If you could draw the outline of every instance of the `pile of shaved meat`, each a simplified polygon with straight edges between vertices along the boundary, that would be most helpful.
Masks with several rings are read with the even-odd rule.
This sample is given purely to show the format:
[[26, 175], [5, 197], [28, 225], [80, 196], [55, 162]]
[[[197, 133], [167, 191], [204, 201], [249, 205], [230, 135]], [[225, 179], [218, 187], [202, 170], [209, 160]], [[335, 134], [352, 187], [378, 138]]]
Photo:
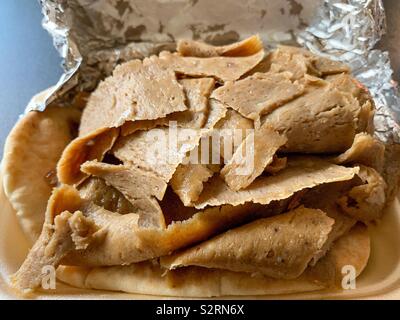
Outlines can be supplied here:
[[[374, 103], [368, 92], [351, 74], [347, 66], [296, 47], [280, 46], [271, 52], [266, 52], [258, 36], [253, 36], [240, 42], [224, 46], [214, 46], [190, 40], [178, 41], [177, 52], [162, 52], [158, 55], [121, 64], [89, 96], [83, 108], [78, 134], [63, 150], [56, 167], [56, 182], [49, 198], [40, 234], [34, 235], [35, 243], [20, 268], [12, 277], [14, 287], [27, 292], [41, 286], [43, 266], [57, 267], [58, 279], [76, 287], [159, 295], [182, 296], [258, 295], [317, 290], [340, 287], [343, 265], [353, 265], [358, 276], [368, 261], [370, 247], [367, 225], [380, 219], [398, 183], [388, 183], [385, 145], [373, 136]], [[195, 155], [203, 161], [190, 161]], [[174, 147], [164, 144], [174, 140]]]

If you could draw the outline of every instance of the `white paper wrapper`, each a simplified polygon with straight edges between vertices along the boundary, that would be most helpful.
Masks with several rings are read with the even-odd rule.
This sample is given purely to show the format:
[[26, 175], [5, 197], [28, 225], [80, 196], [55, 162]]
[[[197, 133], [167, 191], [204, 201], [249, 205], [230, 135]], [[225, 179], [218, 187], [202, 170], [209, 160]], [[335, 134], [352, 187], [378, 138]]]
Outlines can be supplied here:
[[377, 110], [375, 118], [376, 134], [382, 141], [400, 143], [400, 129], [398, 124], [400, 116], [400, 100], [396, 83], [392, 79], [392, 71], [387, 53], [373, 48], [385, 31], [385, 15], [381, 0], [250, 0], [244, 1], [216, 0], [41, 0], [44, 16], [43, 25], [53, 37], [55, 45], [63, 59], [65, 72], [51, 91], [40, 100], [28, 105], [27, 110], [44, 110], [47, 104], [60, 97], [67, 100], [65, 93], [73, 88], [89, 91], [93, 90], [100, 79], [110, 74], [117, 63], [174, 48], [175, 39], [182, 38], [200, 39], [213, 44], [223, 44], [235, 41], [256, 33], [260, 34], [265, 45], [272, 47], [278, 43], [297, 43], [316, 53], [348, 63], [351, 67], [355, 76], [370, 90], [375, 100]]

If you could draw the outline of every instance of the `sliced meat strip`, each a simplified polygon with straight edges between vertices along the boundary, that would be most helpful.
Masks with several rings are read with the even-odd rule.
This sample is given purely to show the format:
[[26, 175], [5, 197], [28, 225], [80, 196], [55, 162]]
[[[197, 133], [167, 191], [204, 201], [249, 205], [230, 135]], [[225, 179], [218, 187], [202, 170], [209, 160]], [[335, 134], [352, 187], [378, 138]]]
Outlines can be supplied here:
[[387, 203], [393, 200], [397, 195], [399, 189], [400, 183], [400, 145], [396, 143], [387, 143], [385, 147], [385, 159], [382, 174], [387, 184], [386, 193], [386, 199]]
[[134, 60], [120, 65], [115, 68], [112, 76], [101, 82], [97, 88], [92, 94], [83, 113], [80, 128], [80, 136], [85, 136], [97, 130], [105, 128], [118, 127], [128, 120], [151, 120], [161, 118], [173, 112], [186, 110], [185, 97], [182, 86], [177, 81], [174, 71], [170, 69], [164, 68], [158, 59], [153, 59], [145, 64], [138, 60]]
[[321, 184], [342, 181], [346, 181], [352, 179], [358, 172], [358, 168], [348, 168], [341, 166], [335, 165], [325, 160], [313, 157], [307, 158], [293, 158], [288, 161], [287, 167], [273, 176], [259, 177], [248, 188], [237, 191], [231, 190], [219, 176], [212, 177], [206, 184], [203, 191], [198, 200], [193, 204], [196, 208], [201, 209], [207, 206], [217, 206], [225, 204], [237, 205], [249, 202], [264, 204], [268, 204], [272, 201], [285, 199], [293, 195], [294, 193], [307, 188], [312, 188]]
[[342, 74], [337, 74], [326, 77], [326, 79], [331, 85], [333, 87], [342, 92], [349, 94], [356, 99], [361, 107], [359, 114], [357, 118], [357, 132], [365, 132], [373, 135], [375, 130], [374, 129], [374, 124], [373, 120], [375, 107], [373, 99], [367, 88], [356, 79], [350, 75], [345, 73], [340, 73]]
[[301, 83], [294, 82], [290, 79], [291, 75], [289, 72], [279, 73], [256, 73], [242, 80], [232, 82], [228, 82], [223, 86], [217, 89], [212, 93], [212, 97], [237, 111], [245, 117], [253, 120], [257, 120], [263, 115], [268, 114], [277, 108], [299, 96], [304, 93], [304, 87]]
[[127, 167], [123, 165], [115, 165], [103, 163], [96, 161], [87, 161], [81, 167], [82, 171], [88, 174], [104, 179], [106, 183], [114, 187], [124, 194], [127, 199], [132, 200], [155, 196], [158, 200], [162, 200], [168, 185], [160, 178], [152, 174], [152, 173], [131, 167]]
[[254, 122], [244, 117], [239, 113], [232, 109], [228, 109], [225, 117], [218, 122], [215, 126], [215, 129], [218, 130], [220, 137], [220, 156], [224, 159], [226, 163], [231, 159], [234, 153], [248, 134], [254, 130]]
[[352, 188], [348, 193], [337, 201], [344, 212], [355, 219], [365, 222], [376, 221], [382, 216], [386, 201], [386, 197], [385, 193], [387, 185], [381, 175], [374, 169], [366, 166], [360, 165], [360, 170], [358, 174], [364, 184]]
[[73, 251], [63, 260], [63, 264], [91, 266], [124, 265], [147, 260], [169, 254], [178, 249], [204, 240], [218, 233], [244, 221], [256, 213], [261, 216], [264, 211], [269, 214], [265, 207], [250, 203], [242, 206], [226, 206], [210, 208], [196, 213], [189, 219], [182, 221], [176, 221], [168, 225], [167, 229], [151, 228], [139, 228], [138, 223], [138, 214], [132, 214], [120, 215], [95, 206], [87, 209], [84, 214], [92, 219], [96, 224], [107, 231], [104, 241], [83, 251]]
[[128, 121], [123, 124], [121, 128], [121, 135], [126, 136], [140, 130], [148, 130], [160, 126], [166, 126], [170, 125], [171, 121], [175, 121], [177, 126], [189, 128], [202, 128], [205, 124], [208, 118], [209, 106], [208, 99], [215, 84], [215, 80], [211, 78], [201, 78], [197, 79], [183, 79], [178, 81], [183, 87], [187, 101], [188, 109], [184, 111], [171, 113], [165, 117], [152, 120], [146, 120]]
[[317, 82], [307, 84], [307, 92], [303, 95], [282, 106], [263, 118], [261, 123], [267, 123], [273, 128], [282, 134], [286, 134], [288, 141], [282, 150], [288, 152], [319, 153], [342, 152], [348, 149], [351, 145], [357, 132], [365, 131], [357, 124], [363, 116], [371, 117], [370, 113], [363, 114], [363, 106], [360, 105], [357, 99], [350, 94], [339, 90], [332, 84], [322, 79]]
[[126, 199], [124, 195], [115, 188], [107, 184], [103, 179], [94, 177], [90, 177], [79, 186], [79, 193], [81, 198], [85, 200], [93, 203], [110, 211], [115, 212], [122, 214], [133, 213], [135, 209], [131, 203], [131, 202]]
[[121, 165], [114, 165], [102, 163], [95, 161], [91, 161], [83, 164], [81, 170], [86, 173], [104, 179], [106, 183], [112, 186], [121, 192], [132, 204], [134, 208], [139, 215], [139, 226], [154, 226], [162, 228], [166, 227], [164, 216], [160, 207], [156, 199], [161, 200], [166, 192], [167, 184], [160, 178], [148, 172], [138, 169]]
[[334, 162], [338, 164], [362, 164], [373, 168], [380, 172], [383, 168], [385, 149], [385, 145], [380, 141], [376, 138], [366, 133], [360, 133], [355, 136], [352, 146], [347, 150], [343, 153], [333, 159]]
[[325, 243], [334, 222], [322, 210], [300, 207], [292, 211], [272, 217], [258, 220], [228, 231], [202, 243], [178, 253], [161, 258], [161, 264], [168, 269], [173, 269], [186, 266], [200, 266], [210, 268], [224, 269], [239, 272], [258, 273], [275, 278], [293, 279], [301, 275], [307, 267], [311, 259], [315, 256]]
[[199, 196], [203, 190], [203, 184], [214, 174], [211, 170], [206, 167], [208, 166], [201, 164], [189, 164], [184, 165], [180, 165], [175, 172], [170, 182], [171, 186], [174, 191], [179, 197], [183, 203], [183, 204], [187, 206], [191, 205], [194, 201], [198, 200]]
[[159, 126], [168, 126], [169, 122], [169, 121], [168, 117], [158, 118], [160, 119], [150, 120], [144, 120], [130, 121], [126, 121], [121, 127], [121, 135], [123, 136], [127, 136], [136, 132], [136, 131], [140, 131], [143, 130], [143, 131], [152, 129]]
[[349, 68], [346, 64], [316, 55], [305, 49], [296, 47], [286, 46], [278, 46], [278, 48], [270, 53], [262, 62], [249, 72], [250, 75], [259, 72], [290, 72], [292, 80], [300, 79], [307, 74], [322, 77], [342, 73], [349, 73]]
[[215, 46], [207, 44], [203, 42], [196, 41], [190, 40], [179, 40], [177, 44], [177, 52], [183, 56], [202, 57], [214, 57], [221, 56], [240, 57], [249, 56], [255, 54], [263, 49], [263, 45], [261, 40], [258, 35], [254, 35], [239, 42], [231, 44], [222, 46]]
[[119, 138], [112, 151], [115, 156], [128, 166], [137, 167], [143, 170], [151, 172], [162, 179], [167, 182], [171, 179], [176, 169], [186, 156], [187, 153], [194, 149], [199, 142], [204, 132], [200, 130], [195, 130], [183, 128], [162, 127], [153, 129], [146, 131], [139, 131], [130, 136]]
[[361, 225], [357, 225], [335, 243], [327, 255], [314, 267], [310, 267], [298, 278], [289, 280], [272, 278], [261, 275], [198, 267], [191, 267], [181, 268], [167, 272], [157, 264], [150, 261], [126, 266], [91, 268], [68, 266], [60, 266], [57, 271], [57, 277], [62, 281], [74, 286], [81, 288], [120, 291], [138, 294], [147, 294], [161, 296], [184, 297], [212, 297], [268, 295], [278, 295], [335, 288], [342, 289], [340, 285], [343, 279], [343, 266], [350, 265], [354, 267], [357, 276], [363, 271], [367, 264], [370, 253], [370, 241], [367, 228]]
[[200, 142], [202, 137], [207, 136], [218, 121], [225, 116], [226, 108], [216, 101], [210, 100], [210, 109], [207, 120], [202, 129], [195, 129], [176, 127], [167, 127], [157, 128], [146, 131], [139, 131], [129, 136], [119, 138], [112, 151], [115, 156], [129, 166], [134, 166], [153, 173], [167, 182], [171, 179], [176, 169], [183, 161], [190, 152], [196, 148]]
[[247, 57], [211, 57], [207, 58], [187, 57], [183, 57], [179, 55], [168, 52], [160, 52], [160, 58], [163, 62], [165, 67], [167, 67], [181, 74], [196, 77], [214, 77], [218, 80], [223, 82], [236, 80], [253, 68], [264, 58], [264, 51], [260, 50], [259, 52]]
[[25, 260], [17, 272], [11, 277], [12, 285], [19, 290], [24, 292], [39, 287], [42, 282], [43, 272], [43, 267], [51, 266], [56, 268], [64, 257], [70, 252], [74, 250], [84, 250], [91, 244], [100, 240], [104, 237], [104, 231], [99, 229], [92, 220], [85, 217], [79, 209], [82, 204], [81, 198], [74, 188], [66, 186], [62, 186], [54, 190], [48, 204], [45, 220], [41, 234], [29, 252]]
[[251, 133], [247, 135], [246, 139], [242, 143], [235, 152], [233, 156], [221, 171], [221, 175], [224, 179], [226, 183], [232, 190], [237, 191], [247, 187], [260, 175], [261, 175], [267, 166], [272, 163], [274, 156], [280, 147], [284, 145], [287, 141], [286, 137], [276, 132], [267, 125], [264, 125], [260, 128], [255, 130]]
[[176, 121], [178, 126], [190, 128], [202, 128], [205, 124], [207, 120], [209, 109], [209, 104], [208, 100], [215, 84], [215, 80], [211, 78], [202, 78], [198, 79], [183, 79], [178, 82], [183, 86], [187, 99], [188, 110], [181, 112], [172, 113], [167, 117], [169, 121]]
[[310, 265], [315, 265], [331, 248], [334, 242], [345, 234], [356, 224], [357, 220], [345, 214], [336, 202], [342, 196], [348, 192], [353, 187], [359, 184], [359, 178], [356, 177], [351, 180], [344, 182], [338, 182], [319, 186], [307, 192], [300, 201], [303, 204], [307, 207], [319, 209], [327, 213], [327, 215], [335, 221], [331, 231], [328, 236], [328, 238], [321, 250], [311, 261]]
[[268, 165], [266, 166], [265, 171], [267, 173], [271, 174], [275, 174], [285, 168], [287, 164], [287, 157], [279, 157], [276, 155], [274, 155], [272, 162]]
[[296, 69], [296, 62], [301, 60], [301, 64], [307, 68], [307, 73], [321, 77], [333, 74], [343, 73], [347, 73], [350, 71], [348, 66], [344, 63], [313, 54], [309, 51], [303, 48], [296, 47], [290, 46], [278, 46], [277, 50], [274, 51], [271, 56], [271, 64], [275, 65], [280, 71], [290, 71]]

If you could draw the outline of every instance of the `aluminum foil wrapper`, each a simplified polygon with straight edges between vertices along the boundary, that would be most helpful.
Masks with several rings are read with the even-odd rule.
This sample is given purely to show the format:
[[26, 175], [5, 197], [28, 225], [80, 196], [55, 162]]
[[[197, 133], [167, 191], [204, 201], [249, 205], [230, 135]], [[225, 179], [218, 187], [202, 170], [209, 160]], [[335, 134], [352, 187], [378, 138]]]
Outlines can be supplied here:
[[43, 25], [53, 38], [54, 43], [64, 61], [64, 73], [56, 85], [39, 99], [28, 105], [27, 110], [44, 110], [47, 105], [56, 99], [66, 103], [76, 91], [92, 91], [99, 81], [111, 73], [116, 64], [135, 58], [140, 58], [166, 50], [173, 50], [175, 46], [175, 39], [184, 38], [198, 39], [214, 44], [224, 44], [236, 41], [256, 33], [260, 34], [266, 46], [273, 47], [279, 43], [298, 44], [307, 48], [312, 52], [345, 62], [351, 66], [353, 74], [369, 89], [375, 101], [377, 111], [375, 117], [376, 134], [382, 141], [400, 143], [400, 100], [397, 85], [392, 79], [392, 73], [388, 53], [373, 48], [385, 32], [385, 14], [381, 0], [248, 0], [242, 1], [216, 0], [40, 0], [44, 16]]

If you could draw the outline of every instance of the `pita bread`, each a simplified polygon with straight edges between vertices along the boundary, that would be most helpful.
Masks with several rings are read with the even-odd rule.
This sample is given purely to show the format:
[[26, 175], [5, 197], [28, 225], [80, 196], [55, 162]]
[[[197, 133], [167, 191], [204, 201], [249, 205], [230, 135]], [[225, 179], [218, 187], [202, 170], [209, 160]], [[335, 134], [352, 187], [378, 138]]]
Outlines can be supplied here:
[[257, 120], [263, 115], [268, 114], [277, 108], [299, 96], [304, 92], [304, 86], [296, 82], [290, 80], [291, 74], [287, 72], [282, 73], [257, 73], [239, 81], [225, 83], [223, 86], [215, 90], [212, 94], [213, 98], [237, 111], [245, 117], [253, 120]]
[[360, 275], [366, 266], [367, 265], [370, 253], [370, 239], [367, 227], [360, 223], [354, 226], [350, 231], [335, 241], [332, 247], [328, 252], [326, 256], [319, 261], [314, 267], [309, 267], [304, 274], [308, 279], [318, 279], [317, 283], [323, 283], [328, 287], [333, 287], [340, 288], [343, 278], [342, 270], [344, 266], [353, 266], [356, 272], [356, 276]]
[[386, 183], [380, 174], [375, 169], [361, 165], [358, 175], [362, 179], [363, 184], [352, 188], [347, 194], [340, 198], [337, 202], [344, 212], [352, 217], [364, 222], [375, 221], [379, 219], [382, 216], [386, 201], [385, 191], [387, 187]]
[[302, 206], [292, 211], [267, 218], [254, 221], [226, 232], [181, 252], [161, 258], [160, 262], [162, 266], [168, 269], [174, 269], [187, 266], [198, 266], [235, 271], [237, 272], [258, 273], [274, 278], [292, 279], [296, 278], [302, 274], [311, 260], [321, 249], [326, 241], [331, 230], [334, 220], [327, 217], [323, 211], [316, 209], [309, 209]]
[[266, 124], [261, 127], [248, 134], [241, 144], [236, 150], [233, 156], [221, 171], [221, 175], [229, 187], [235, 191], [248, 187], [257, 177], [261, 175], [269, 164], [271, 164], [278, 149], [288, 142], [286, 137], [276, 132]]
[[206, 57], [229, 56], [230, 57], [243, 57], [252, 55], [262, 50], [263, 46], [261, 39], [258, 35], [254, 35], [239, 42], [223, 46], [215, 46], [207, 44], [203, 42], [196, 41], [190, 40], [179, 40], [177, 44], [177, 52], [183, 56], [201, 57], [205, 58]]
[[58, 182], [56, 178], [56, 165], [65, 147], [74, 137], [73, 128], [79, 123], [80, 113], [76, 108], [68, 107], [49, 106], [44, 112], [33, 111], [28, 113], [19, 120], [8, 136], [5, 143], [4, 156], [2, 161], [3, 183], [5, 193], [16, 213], [23, 231], [29, 240], [33, 242], [39, 237], [44, 220], [47, 202], [53, 188]]
[[189, 297], [210, 297], [264, 295], [279, 295], [300, 292], [322, 290], [340, 284], [343, 275], [341, 271], [344, 265], [351, 265], [355, 267], [357, 275], [361, 274], [367, 263], [370, 251], [369, 235], [367, 229], [363, 226], [357, 226], [336, 242], [326, 256], [314, 267], [309, 267], [299, 278], [290, 280], [269, 278], [259, 274], [254, 275], [217, 269], [210, 269], [198, 267], [189, 267], [171, 271], [167, 273], [155, 263], [145, 262], [128, 266], [121, 266], [101, 268], [91, 268], [68, 266], [60, 266], [57, 270], [57, 278], [64, 282], [80, 288], [96, 289], [162, 296]]
[[173, 69], [175, 72], [189, 76], [196, 77], [213, 77], [222, 82], [233, 81], [238, 79], [247, 72], [256, 66], [264, 57], [264, 50], [260, 50], [259, 52], [247, 57], [211, 57], [207, 58], [187, 57], [183, 57], [176, 54], [164, 51], [160, 53], [160, 58], [164, 64], [165, 67]]
[[321, 184], [349, 180], [358, 172], [358, 168], [348, 168], [332, 164], [325, 160], [314, 157], [306, 158], [293, 158], [288, 161], [288, 166], [273, 176], [259, 177], [248, 188], [237, 191], [231, 190], [219, 176], [213, 176], [206, 184], [203, 191], [198, 200], [193, 204], [196, 208], [201, 209], [207, 206], [217, 206], [225, 204], [237, 205], [249, 202], [267, 204], [274, 200], [280, 200], [288, 198], [298, 191], [308, 188], [312, 188]]
[[96, 227], [91, 220], [84, 217], [80, 211], [76, 211], [81, 207], [82, 202], [76, 190], [67, 186], [61, 186], [53, 191], [52, 196], [50, 197], [46, 213], [45, 222], [41, 234], [39, 238], [29, 252], [25, 260], [18, 271], [11, 278], [13, 287], [22, 291], [28, 291], [36, 288], [40, 285], [42, 278], [42, 268], [46, 266], [52, 266], [57, 267], [61, 259], [69, 252], [75, 249], [86, 249], [90, 243], [97, 240], [103, 236], [103, 232]]
[[119, 134], [119, 129], [114, 128], [106, 129], [100, 129], [86, 136], [76, 138], [65, 148], [57, 165], [57, 175], [60, 182], [66, 184], [79, 184], [88, 176], [79, 169], [84, 162], [91, 160], [96, 160], [101, 161], [106, 153], [112, 148]]
[[347, 150], [343, 153], [333, 159], [334, 162], [338, 164], [362, 164], [373, 168], [379, 172], [382, 170], [384, 161], [385, 146], [382, 142], [377, 139], [366, 133], [358, 133], [354, 138], [352, 146]]
[[97, 88], [92, 94], [83, 113], [80, 128], [80, 137], [86, 136], [101, 129], [121, 126], [126, 120], [151, 120], [165, 117], [169, 113], [186, 110], [185, 98], [182, 86], [178, 83], [175, 74], [172, 70], [164, 68], [156, 58], [142, 63], [139, 59], [127, 62], [116, 67], [112, 75], [99, 84]]

